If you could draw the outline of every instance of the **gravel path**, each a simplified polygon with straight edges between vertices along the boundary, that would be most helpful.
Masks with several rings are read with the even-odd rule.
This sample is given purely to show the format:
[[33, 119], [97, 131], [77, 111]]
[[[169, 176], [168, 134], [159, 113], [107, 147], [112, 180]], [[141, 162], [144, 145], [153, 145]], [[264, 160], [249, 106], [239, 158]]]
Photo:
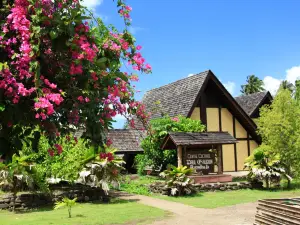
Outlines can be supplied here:
[[173, 216], [160, 221], [156, 221], [151, 225], [174, 225], [178, 224], [185, 225], [253, 225], [255, 216], [257, 203], [250, 203], [224, 207], [213, 209], [207, 209], [197, 208], [179, 203], [163, 200], [145, 196], [137, 195], [133, 195], [125, 193], [117, 192], [119, 193], [114, 193], [118, 198], [137, 201], [142, 204], [162, 209], [173, 213]]

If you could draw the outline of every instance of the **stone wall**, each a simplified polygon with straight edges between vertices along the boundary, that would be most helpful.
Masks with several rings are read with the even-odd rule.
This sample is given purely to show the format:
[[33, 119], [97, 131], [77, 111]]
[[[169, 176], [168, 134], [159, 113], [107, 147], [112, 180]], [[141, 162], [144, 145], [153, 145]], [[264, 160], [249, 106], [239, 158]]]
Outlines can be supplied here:
[[[23, 209], [34, 208], [46, 205], [53, 205], [56, 201], [60, 201], [63, 197], [67, 197], [71, 199], [76, 197], [78, 202], [82, 202], [95, 201], [99, 200], [105, 202], [109, 202], [109, 196], [106, 196], [103, 190], [99, 188], [94, 188], [87, 186], [83, 185], [67, 186], [60, 186], [59, 185], [51, 187], [51, 191], [49, 194], [37, 193], [22, 193], [17, 195], [16, 201], [16, 205], [15, 203], [16, 208]], [[13, 204], [13, 198], [12, 194], [7, 194], [0, 196], [0, 209], [7, 209], [12, 208]]]
[[[197, 192], [201, 192], [218, 191], [226, 191], [243, 189], [247, 189], [252, 188], [250, 183], [245, 181], [241, 181], [243, 182], [235, 182], [219, 183], [215, 183], [197, 184], [193, 184], [193, 185]], [[152, 193], [159, 193], [165, 195], [169, 195], [170, 191], [170, 188], [167, 187], [164, 182], [156, 182], [149, 185], [149, 188]]]

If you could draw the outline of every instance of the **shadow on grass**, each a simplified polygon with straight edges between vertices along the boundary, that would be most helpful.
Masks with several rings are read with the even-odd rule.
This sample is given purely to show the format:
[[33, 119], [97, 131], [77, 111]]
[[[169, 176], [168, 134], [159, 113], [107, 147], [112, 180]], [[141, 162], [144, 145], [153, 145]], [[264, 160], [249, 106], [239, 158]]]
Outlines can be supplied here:
[[[78, 202], [78, 205], [98, 204], [99, 205], [124, 204], [132, 202], [136, 202], [139, 200], [137, 199], [133, 199], [127, 200], [115, 198], [111, 198], [110, 202], [106, 203], [100, 200], [96, 201], [86, 202]], [[42, 206], [40, 208], [26, 209], [27, 210], [21, 209], [17, 209], [15, 210], [15, 214], [28, 214], [32, 213], [39, 212], [53, 211], [53, 204], [48, 205]], [[84, 217], [84, 216], [79, 214], [77, 217]]]

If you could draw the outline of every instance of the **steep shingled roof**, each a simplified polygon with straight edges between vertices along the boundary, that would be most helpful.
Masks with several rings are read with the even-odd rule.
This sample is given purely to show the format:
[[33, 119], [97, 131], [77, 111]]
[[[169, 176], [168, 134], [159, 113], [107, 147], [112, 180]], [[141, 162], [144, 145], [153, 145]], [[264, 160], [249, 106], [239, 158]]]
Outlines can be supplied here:
[[142, 152], [143, 150], [140, 146], [140, 144], [142, 137], [146, 137], [145, 136], [144, 132], [136, 130], [130, 129], [114, 129], [109, 131], [106, 138], [111, 139], [112, 143], [112, 147], [116, 148], [119, 152]]
[[159, 109], [152, 114], [152, 118], [161, 117], [161, 110], [171, 116], [181, 115], [188, 116], [189, 111], [190, 111], [197, 96], [209, 72], [210, 71], [207, 71], [185, 78], [146, 92], [142, 100], [142, 101], [149, 110], [152, 111], [153, 107], [155, 107], [155, 103], [159, 101]]
[[235, 98], [235, 99], [238, 103], [244, 110], [250, 117], [261, 104], [263, 100], [267, 97], [271, 99], [273, 99], [272, 98], [271, 94], [267, 91], [263, 92], [259, 92], [247, 95], [243, 95]]

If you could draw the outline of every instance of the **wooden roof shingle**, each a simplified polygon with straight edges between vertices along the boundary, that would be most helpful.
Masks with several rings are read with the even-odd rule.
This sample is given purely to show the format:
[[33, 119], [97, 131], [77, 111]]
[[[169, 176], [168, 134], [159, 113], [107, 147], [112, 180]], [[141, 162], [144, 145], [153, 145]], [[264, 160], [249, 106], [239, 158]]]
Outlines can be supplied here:
[[163, 142], [162, 149], [171, 149], [178, 146], [198, 146], [213, 145], [228, 144], [232, 144], [237, 143], [237, 140], [227, 132], [174, 132], [170, 132], [166, 137]]
[[106, 137], [112, 141], [112, 147], [116, 148], [118, 152], [141, 152], [144, 150], [140, 147], [141, 139], [146, 136], [144, 132], [132, 129], [112, 129], [114, 130], [109, 130]]
[[263, 92], [259, 92], [247, 95], [244, 95], [236, 97], [235, 99], [238, 103], [250, 117], [255, 112], [258, 107], [260, 107], [263, 100], [267, 98], [272, 99], [272, 98], [271, 94], [267, 91]]
[[158, 88], [152, 89], [146, 92], [142, 100], [143, 104], [145, 104], [147, 110], [152, 112], [151, 118], [157, 118], [162, 116], [160, 110], [155, 111], [151, 110], [156, 107], [155, 103], [159, 101], [160, 103], [158, 107], [165, 113], [171, 116], [176, 116], [178, 115], [187, 116], [192, 107], [197, 96], [209, 72], [210, 71], [207, 71], [176, 81]]

